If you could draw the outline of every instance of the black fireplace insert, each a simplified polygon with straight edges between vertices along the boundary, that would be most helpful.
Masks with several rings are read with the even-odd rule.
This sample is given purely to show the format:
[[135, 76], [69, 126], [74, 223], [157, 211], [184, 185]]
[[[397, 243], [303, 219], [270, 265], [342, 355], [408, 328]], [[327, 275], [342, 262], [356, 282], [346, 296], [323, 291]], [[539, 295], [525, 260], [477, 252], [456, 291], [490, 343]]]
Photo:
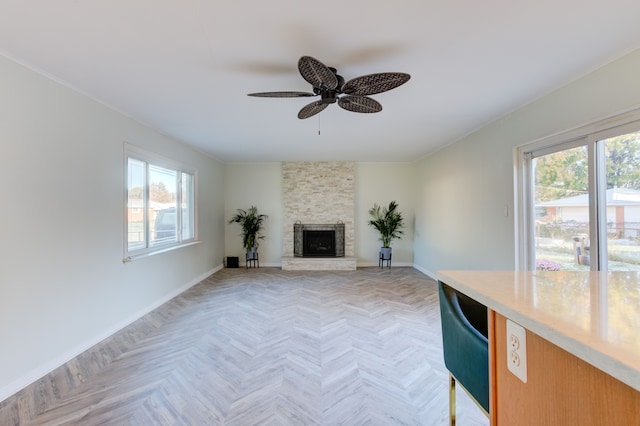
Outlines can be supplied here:
[[335, 257], [335, 230], [303, 230], [303, 256]]
[[344, 257], [344, 224], [302, 224], [298, 223], [294, 225], [294, 256], [299, 257]]

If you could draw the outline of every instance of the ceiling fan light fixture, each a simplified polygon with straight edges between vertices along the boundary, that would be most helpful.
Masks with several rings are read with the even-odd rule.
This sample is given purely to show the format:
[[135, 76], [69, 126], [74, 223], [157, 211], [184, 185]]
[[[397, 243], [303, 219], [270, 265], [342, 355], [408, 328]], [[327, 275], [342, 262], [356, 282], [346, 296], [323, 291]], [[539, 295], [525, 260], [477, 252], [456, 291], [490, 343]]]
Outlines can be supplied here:
[[357, 77], [346, 82], [343, 77], [337, 74], [336, 68], [328, 67], [313, 57], [303, 55], [298, 62], [298, 68], [301, 75], [312, 87], [312, 93], [291, 91], [287, 92], [272, 92], [252, 93], [248, 96], [261, 97], [307, 97], [320, 95], [321, 99], [305, 106], [298, 112], [298, 118], [305, 119], [317, 114], [323, 110], [330, 104], [337, 103], [342, 108], [349, 111], [361, 113], [374, 113], [382, 110], [382, 104], [367, 96], [391, 90], [407, 82], [410, 78], [410, 74], [397, 72], [390, 72], [371, 74]]

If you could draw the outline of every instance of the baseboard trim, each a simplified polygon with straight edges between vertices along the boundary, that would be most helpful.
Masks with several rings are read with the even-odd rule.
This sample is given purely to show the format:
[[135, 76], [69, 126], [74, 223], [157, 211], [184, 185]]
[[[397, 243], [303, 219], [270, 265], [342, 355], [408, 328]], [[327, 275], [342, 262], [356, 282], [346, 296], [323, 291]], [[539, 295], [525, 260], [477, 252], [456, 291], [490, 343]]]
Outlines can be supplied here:
[[55, 358], [26, 374], [0, 389], [0, 402], [1, 402], [48, 374], [52, 371], [68, 362], [79, 355], [132, 323], [195, 285], [216, 272], [222, 269], [224, 265], [220, 265], [200, 275], [184, 285], [180, 287], [144, 308], [90, 339], [82, 343], [65, 353]]
[[[393, 263], [392, 261], [392, 266], [401, 267], [412, 267], [418, 270], [428, 276], [435, 279], [435, 275], [432, 275], [424, 270], [418, 267], [414, 264], [410, 262], [403, 262]], [[357, 262], [356, 266], [357, 268], [372, 267], [379, 267], [378, 263], [370, 262]], [[271, 267], [282, 268], [282, 262], [274, 262], [264, 263], [260, 262], [260, 267]], [[239, 268], [242, 269], [246, 267], [245, 263], [239, 264]]]

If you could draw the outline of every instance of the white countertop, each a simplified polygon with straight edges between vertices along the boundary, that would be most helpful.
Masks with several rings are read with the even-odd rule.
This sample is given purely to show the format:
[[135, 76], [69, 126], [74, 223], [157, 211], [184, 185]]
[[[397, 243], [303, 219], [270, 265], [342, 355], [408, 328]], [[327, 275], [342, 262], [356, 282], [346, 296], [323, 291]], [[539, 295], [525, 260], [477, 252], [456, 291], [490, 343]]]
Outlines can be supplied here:
[[476, 300], [484, 305], [632, 387], [640, 392], [640, 272], [619, 272], [601, 273], [597, 272], [529, 271], [438, 271], [437, 278], [441, 281]]

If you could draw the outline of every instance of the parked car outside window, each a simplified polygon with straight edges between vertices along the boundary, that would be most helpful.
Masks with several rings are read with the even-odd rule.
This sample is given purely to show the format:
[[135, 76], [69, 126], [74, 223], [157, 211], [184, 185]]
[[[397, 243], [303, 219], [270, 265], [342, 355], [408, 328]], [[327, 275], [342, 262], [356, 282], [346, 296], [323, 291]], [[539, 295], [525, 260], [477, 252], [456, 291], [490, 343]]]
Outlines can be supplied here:
[[175, 207], [168, 208], [158, 211], [154, 224], [154, 242], [157, 244], [167, 243], [176, 241], [176, 232], [177, 216]]

